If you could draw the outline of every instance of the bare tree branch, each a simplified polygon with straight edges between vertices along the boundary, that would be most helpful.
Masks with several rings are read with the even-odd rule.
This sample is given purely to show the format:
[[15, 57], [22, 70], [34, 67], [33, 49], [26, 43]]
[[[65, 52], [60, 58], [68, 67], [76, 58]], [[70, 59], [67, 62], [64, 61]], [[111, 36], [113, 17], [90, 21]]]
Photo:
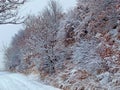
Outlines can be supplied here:
[[26, 2], [26, 0], [0, 0], [0, 24], [19, 24], [23, 22], [24, 22], [23, 17], [19, 17], [18, 15], [19, 11], [18, 13], [18, 8]]

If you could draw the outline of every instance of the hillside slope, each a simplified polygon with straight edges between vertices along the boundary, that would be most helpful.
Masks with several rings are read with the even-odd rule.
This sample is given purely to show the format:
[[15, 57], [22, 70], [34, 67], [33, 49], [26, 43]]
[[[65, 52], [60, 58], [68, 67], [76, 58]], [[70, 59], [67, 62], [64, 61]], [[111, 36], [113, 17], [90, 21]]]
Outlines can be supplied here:
[[52, 19], [45, 11], [43, 15], [48, 15], [48, 17], [41, 17], [41, 16], [29, 18], [26, 26], [25, 30], [21, 31], [18, 35], [16, 35], [11, 45], [6, 54], [8, 55], [7, 69], [11, 71], [24, 73], [28, 74], [32, 73], [39, 74], [41, 79], [46, 83], [55, 86], [64, 90], [119, 90], [120, 88], [120, 44], [120, 1], [118, 0], [78, 0], [76, 7], [72, 10], [68, 11], [68, 13], [64, 14], [60, 12], [57, 18], [57, 22], [54, 22], [51, 24]]

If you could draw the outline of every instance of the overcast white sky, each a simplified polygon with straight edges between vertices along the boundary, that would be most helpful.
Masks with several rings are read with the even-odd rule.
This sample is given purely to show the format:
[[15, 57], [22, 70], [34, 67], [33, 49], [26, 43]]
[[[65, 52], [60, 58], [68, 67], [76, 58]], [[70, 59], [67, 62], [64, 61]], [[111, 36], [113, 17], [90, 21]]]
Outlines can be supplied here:
[[[8, 46], [9, 45], [11, 41], [13, 36], [22, 28], [22, 25], [0, 25], [0, 61], [3, 57], [3, 52], [1, 52], [3, 47], [3, 45], [7, 45]], [[30, 2], [28, 2], [23, 6], [22, 7], [20, 10], [21, 14], [24, 15], [32, 14], [36, 14], [43, 10], [46, 5], [47, 7], [47, 4], [49, 0], [27, 0]], [[55, 0], [58, 1], [62, 6], [64, 11], [66, 11], [71, 8], [73, 8], [76, 4], [76, 0]]]

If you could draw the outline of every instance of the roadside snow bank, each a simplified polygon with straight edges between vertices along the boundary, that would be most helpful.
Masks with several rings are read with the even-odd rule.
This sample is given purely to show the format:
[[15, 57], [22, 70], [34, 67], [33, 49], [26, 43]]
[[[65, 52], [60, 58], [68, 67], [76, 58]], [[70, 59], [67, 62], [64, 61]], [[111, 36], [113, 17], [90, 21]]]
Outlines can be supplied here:
[[4, 72], [0, 72], [0, 90], [60, 90], [53, 87], [41, 84], [35, 81], [33, 81], [26, 77], [20, 74], [15, 74]]

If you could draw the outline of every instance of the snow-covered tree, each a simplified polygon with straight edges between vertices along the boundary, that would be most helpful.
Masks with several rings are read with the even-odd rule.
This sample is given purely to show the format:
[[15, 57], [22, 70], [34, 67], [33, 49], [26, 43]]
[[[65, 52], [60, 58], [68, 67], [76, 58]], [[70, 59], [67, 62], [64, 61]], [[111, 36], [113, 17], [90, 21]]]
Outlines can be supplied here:
[[55, 1], [51, 0], [49, 3], [49, 7], [45, 9], [45, 10], [42, 15], [44, 24], [46, 28], [45, 33], [46, 31], [46, 36], [45, 40], [46, 42], [44, 46], [45, 46], [46, 50], [46, 60], [47, 58], [50, 64], [51, 62], [50, 68], [51, 66], [50, 70], [52, 70], [49, 72], [54, 72], [54, 66], [56, 57], [55, 53], [54, 48], [56, 41], [56, 37], [58, 30], [59, 24], [60, 26], [60, 21], [63, 15], [62, 14], [62, 10], [60, 5]]
[[[49, 3], [49, 7], [45, 8], [43, 12], [40, 15], [36, 16], [28, 16], [28, 17], [24, 23], [24, 25], [23, 25], [25, 30], [22, 33], [22, 35], [19, 31], [18, 35], [15, 36], [11, 44], [11, 47], [15, 49], [15, 47], [19, 47], [17, 49], [19, 48], [18, 52], [21, 56], [21, 60], [20, 65], [17, 66], [17, 71], [25, 71], [27, 69], [31, 68], [33, 66], [38, 70], [42, 69], [43, 70], [46, 72], [51, 73], [55, 72], [55, 67], [54, 69], [56, 58], [54, 47], [56, 43], [56, 36], [59, 29], [58, 29], [60, 22], [60, 21], [63, 17], [62, 15], [62, 11], [60, 5], [55, 1], [50, 1]], [[16, 54], [9, 54], [10, 57], [14, 56]], [[23, 67], [27, 67], [23, 69], [19, 69]], [[8, 60], [10, 59], [8, 58], [7, 58]], [[7, 52], [8, 54], [8, 51]]]

